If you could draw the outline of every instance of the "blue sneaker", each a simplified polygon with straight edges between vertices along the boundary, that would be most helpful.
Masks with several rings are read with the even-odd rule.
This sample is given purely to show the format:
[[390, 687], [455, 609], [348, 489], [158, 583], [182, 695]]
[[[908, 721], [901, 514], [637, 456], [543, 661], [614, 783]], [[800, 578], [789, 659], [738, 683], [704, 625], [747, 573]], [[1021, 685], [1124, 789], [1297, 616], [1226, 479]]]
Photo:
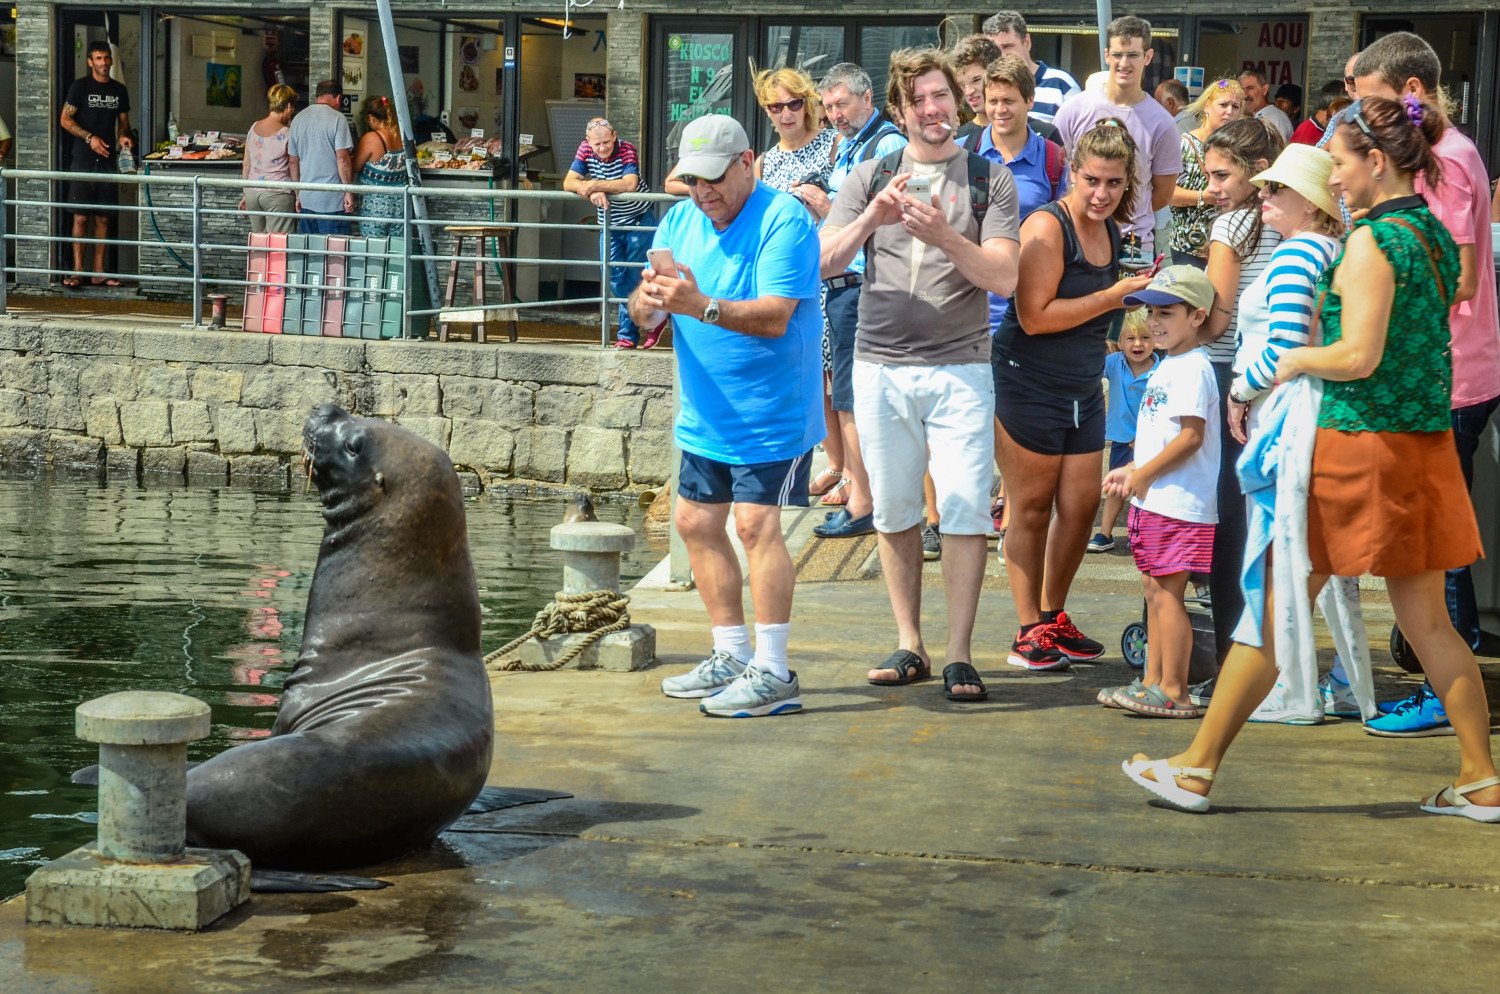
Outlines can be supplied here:
[[1441, 702], [1424, 683], [1412, 697], [1397, 704], [1393, 712], [1366, 722], [1363, 729], [1369, 734], [1384, 737], [1425, 737], [1455, 734]]
[[1376, 709], [1383, 715], [1388, 715], [1416, 700], [1425, 688], [1430, 694], [1430, 688], [1424, 679], [1422, 687], [1407, 697], [1391, 701], [1376, 702]]

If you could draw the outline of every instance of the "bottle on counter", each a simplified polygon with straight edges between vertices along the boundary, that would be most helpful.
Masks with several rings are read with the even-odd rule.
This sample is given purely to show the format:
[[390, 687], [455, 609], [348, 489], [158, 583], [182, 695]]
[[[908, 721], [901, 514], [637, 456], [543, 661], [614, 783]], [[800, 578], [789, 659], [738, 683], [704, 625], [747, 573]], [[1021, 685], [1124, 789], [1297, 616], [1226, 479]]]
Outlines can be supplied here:
[[169, 116], [167, 124], [167, 133], [168, 139], [171, 143], [176, 144], [180, 133], [179, 126], [175, 117], [175, 113], [173, 111]]

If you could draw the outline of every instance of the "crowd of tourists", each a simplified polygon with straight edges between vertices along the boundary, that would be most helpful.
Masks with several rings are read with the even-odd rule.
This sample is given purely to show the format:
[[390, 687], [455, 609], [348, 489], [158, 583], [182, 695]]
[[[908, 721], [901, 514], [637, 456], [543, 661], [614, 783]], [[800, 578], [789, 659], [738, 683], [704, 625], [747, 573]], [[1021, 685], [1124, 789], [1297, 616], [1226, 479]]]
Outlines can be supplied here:
[[[1004, 11], [949, 51], [910, 48], [892, 55], [882, 113], [865, 70], [841, 63], [816, 82], [794, 66], [762, 72], [755, 92], [778, 137], [761, 155], [732, 116], [704, 116], [686, 126], [671, 180], [690, 197], [666, 212], [626, 311], [636, 328], [671, 322], [681, 379], [677, 521], [713, 628], [709, 657], [661, 687], [715, 717], [758, 717], [801, 710], [800, 684], [787, 656], [795, 574], [779, 525], [782, 505], [832, 504], [816, 534], [835, 541], [873, 533], [894, 620], [894, 650], [866, 675], [872, 685], [908, 685], [933, 678], [936, 663], [922, 630], [922, 560], [941, 557], [947, 624], [942, 692], [957, 703], [988, 697], [971, 644], [989, 539], [997, 533], [1019, 625], [1005, 659], [1026, 671], [1055, 671], [1106, 653], [1067, 606], [1084, 555], [1114, 549], [1119, 516], [1145, 593], [1149, 637], [1143, 673], [1129, 685], [1099, 689], [1100, 704], [1148, 718], [1198, 719], [1194, 740], [1175, 756], [1125, 760], [1125, 775], [1174, 809], [1202, 812], [1226, 751], [1247, 720], [1297, 725], [1349, 716], [1380, 737], [1457, 736], [1459, 775], [1422, 804], [1422, 811], [1500, 822], [1500, 783], [1490, 754], [1488, 706], [1474, 653], [1480, 635], [1468, 567], [1483, 553], [1470, 492], [1477, 441], [1500, 401], [1500, 326], [1491, 256], [1492, 189], [1476, 147], [1447, 118], [1438, 55], [1414, 33], [1377, 39], [1304, 109], [1300, 88], [1274, 93], [1255, 72], [1209, 82], [1198, 96], [1143, 85], [1153, 53], [1149, 23], [1126, 15], [1107, 26], [1106, 69], [1084, 83], [1033, 59], [1024, 18]], [[1356, 578], [1382, 576], [1400, 629], [1428, 678], [1408, 700], [1375, 703]], [[1184, 597], [1198, 581], [1210, 586], [1219, 675], [1190, 687], [1193, 635]], [[1328, 672], [1320, 672], [1311, 633], [1316, 602], [1339, 649]], [[754, 629], [746, 621], [740, 563], [726, 531], [731, 514], [747, 560]], [[818, 444], [829, 468], [811, 474]]]

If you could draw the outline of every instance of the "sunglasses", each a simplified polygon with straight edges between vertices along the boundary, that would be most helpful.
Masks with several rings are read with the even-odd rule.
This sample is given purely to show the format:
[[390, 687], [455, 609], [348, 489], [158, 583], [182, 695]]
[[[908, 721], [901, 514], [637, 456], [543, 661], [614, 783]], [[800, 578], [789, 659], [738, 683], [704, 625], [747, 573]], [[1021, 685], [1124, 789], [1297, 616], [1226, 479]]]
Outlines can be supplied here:
[[1287, 188], [1286, 185], [1275, 181], [1266, 181], [1263, 187], [1268, 194], [1273, 196], [1278, 194]]
[[1345, 85], [1351, 87], [1355, 85], [1355, 76], [1351, 75], [1345, 75], [1343, 78]]
[[765, 108], [768, 113], [772, 115], [779, 115], [785, 110], [790, 110], [794, 112], [799, 112], [803, 110], [806, 102], [804, 98], [797, 98], [784, 102], [777, 102], [766, 104]]
[[727, 178], [729, 170], [727, 170], [717, 178], [710, 178], [684, 174], [679, 175], [675, 178], [690, 188], [694, 188], [700, 183], [716, 186], [720, 184]]

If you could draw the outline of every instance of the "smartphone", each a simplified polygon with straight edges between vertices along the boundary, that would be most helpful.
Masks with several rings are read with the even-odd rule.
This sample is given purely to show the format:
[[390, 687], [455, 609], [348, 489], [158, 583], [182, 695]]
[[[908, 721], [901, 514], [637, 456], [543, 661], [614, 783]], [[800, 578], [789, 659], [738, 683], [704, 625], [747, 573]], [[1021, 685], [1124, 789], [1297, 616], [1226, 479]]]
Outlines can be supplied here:
[[1159, 253], [1145, 274], [1153, 276], [1157, 274], [1161, 269], [1166, 256], [1166, 253]]
[[932, 195], [931, 190], [931, 176], [924, 174], [913, 174], [909, 179], [905, 189], [906, 195], [920, 201], [925, 204], [930, 204]]
[[671, 249], [666, 247], [648, 249], [647, 256], [650, 267], [655, 273], [676, 278], [679, 274]]

